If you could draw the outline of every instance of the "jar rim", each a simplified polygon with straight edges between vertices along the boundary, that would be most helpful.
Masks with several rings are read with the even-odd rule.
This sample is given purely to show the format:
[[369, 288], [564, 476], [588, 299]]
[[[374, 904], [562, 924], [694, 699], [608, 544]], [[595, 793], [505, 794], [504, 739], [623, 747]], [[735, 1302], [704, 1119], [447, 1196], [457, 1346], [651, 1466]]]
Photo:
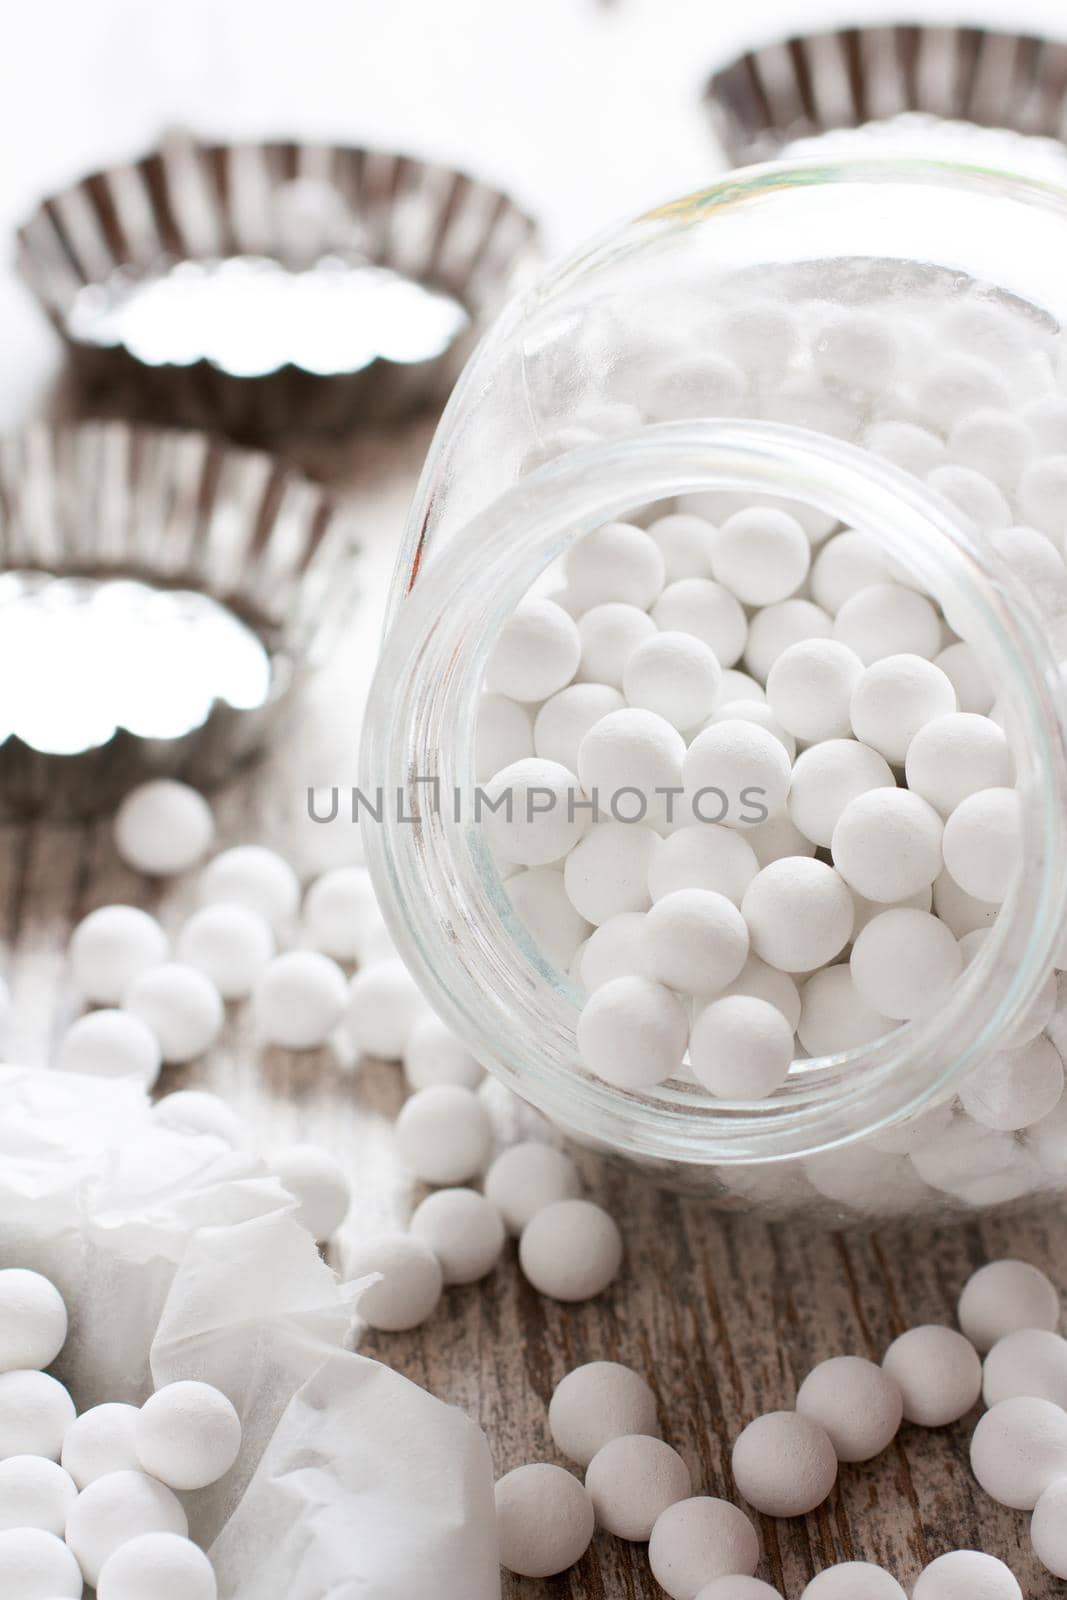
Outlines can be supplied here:
[[[486, 1065], [524, 1097], [583, 1141], [656, 1161], [724, 1165], [809, 1156], [869, 1135], [931, 1105], [1007, 1034], [1037, 996], [1056, 946], [1067, 878], [1067, 737], [1056, 700], [1057, 667], [1037, 613], [1020, 584], [972, 537], [951, 505], [913, 477], [854, 445], [796, 426], [733, 419], [649, 424], [624, 438], [579, 446], [515, 484], [432, 557], [393, 620], [371, 693], [361, 755], [360, 788], [366, 796], [390, 779], [404, 792], [406, 816], [387, 806], [381, 825], [365, 831], [367, 858], [393, 938], [435, 1007]], [[575, 1046], [576, 1000], [537, 953], [515, 916], [476, 826], [433, 811], [419, 785], [432, 775], [446, 791], [470, 783], [473, 772], [473, 710], [486, 655], [498, 628], [548, 565], [584, 532], [651, 502], [713, 489], [800, 500], [871, 533], [936, 593], [941, 588], [966, 615], [972, 640], [991, 651], [1021, 732], [1016, 751], [1031, 869], [1022, 872], [984, 946], [934, 1014], [900, 1026], [875, 1043], [816, 1061], [793, 1075], [785, 1093], [768, 1101], [733, 1104], [673, 1085], [638, 1093], [620, 1090], [581, 1071]], [[1011, 971], [1003, 993], [988, 978], [998, 965]]]

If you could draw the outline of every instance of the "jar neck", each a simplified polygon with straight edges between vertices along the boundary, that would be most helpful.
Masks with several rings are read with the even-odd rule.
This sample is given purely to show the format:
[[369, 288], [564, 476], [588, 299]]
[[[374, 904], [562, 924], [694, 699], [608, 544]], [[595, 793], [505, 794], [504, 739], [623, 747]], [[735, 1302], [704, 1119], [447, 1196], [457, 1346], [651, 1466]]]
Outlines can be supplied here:
[[[994, 1048], [1027, 1011], [1049, 970], [1060, 929], [1067, 877], [1067, 742], [1055, 660], [1028, 596], [951, 507], [910, 476], [851, 445], [799, 428], [741, 420], [653, 424], [628, 437], [577, 448], [518, 483], [408, 577], [411, 591], [395, 615], [372, 692], [361, 756], [361, 789], [389, 793], [380, 824], [365, 830], [369, 863], [396, 943], [436, 1010], [507, 1083], [578, 1137], [649, 1159], [720, 1164], [796, 1157], [845, 1143], [924, 1108]], [[497, 632], [531, 585], [584, 532], [654, 502], [708, 490], [796, 499], [870, 534], [949, 612], [953, 626], [979, 652], [1009, 711], [1024, 817], [1026, 862], [990, 936], [937, 1013], [904, 1025], [872, 1046], [804, 1063], [778, 1098], [757, 1104], [714, 1102], [681, 1084], [630, 1096], [585, 1075], [578, 1066], [574, 1032], [580, 1005], [576, 992], [532, 947], [497, 878], [478, 826], [439, 798], [473, 790], [475, 722], [485, 660]], [[404, 791], [404, 811], [391, 802], [397, 786]]]

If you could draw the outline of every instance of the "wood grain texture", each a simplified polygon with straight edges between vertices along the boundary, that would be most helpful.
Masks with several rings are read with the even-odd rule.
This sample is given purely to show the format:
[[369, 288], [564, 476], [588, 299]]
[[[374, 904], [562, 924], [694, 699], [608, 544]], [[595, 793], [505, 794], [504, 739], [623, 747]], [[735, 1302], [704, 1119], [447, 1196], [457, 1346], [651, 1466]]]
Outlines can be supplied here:
[[[499, 1472], [531, 1459], [557, 1459], [544, 1420], [552, 1386], [575, 1364], [599, 1357], [619, 1359], [647, 1374], [659, 1398], [665, 1435], [685, 1456], [699, 1491], [732, 1496], [728, 1453], [737, 1430], [758, 1411], [791, 1405], [799, 1381], [814, 1361], [846, 1351], [878, 1357], [895, 1334], [921, 1321], [950, 1322], [960, 1286], [978, 1263], [1004, 1254], [1024, 1257], [1067, 1285], [1067, 1230], [1054, 1210], [1032, 1218], [991, 1219], [963, 1229], [836, 1236], [718, 1216], [699, 1203], [656, 1192], [613, 1169], [590, 1169], [591, 1186], [620, 1219], [628, 1245], [625, 1271], [611, 1291], [590, 1304], [565, 1308], [539, 1297], [519, 1277], [513, 1249], [485, 1285], [449, 1291], [435, 1319], [409, 1336], [369, 1336], [362, 1347], [479, 1419], [488, 1434]], [[812, 1574], [834, 1560], [867, 1559], [885, 1564], [908, 1588], [925, 1561], [955, 1546], [985, 1549], [1010, 1562], [1029, 1600], [1058, 1600], [1064, 1591], [1029, 1554], [1026, 1517], [996, 1506], [976, 1487], [966, 1463], [972, 1417], [945, 1431], [905, 1428], [893, 1448], [871, 1465], [845, 1468], [833, 1497], [815, 1515], [791, 1523], [762, 1520], [763, 1576], [795, 1600]], [[308, 874], [327, 843], [303, 816], [306, 786], [352, 782], [358, 729], [356, 712], [373, 660], [381, 595], [425, 430], [390, 444], [368, 440], [349, 467], [355, 505], [368, 542], [367, 601], [346, 648], [279, 749], [216, 798], [222, 843], [253, 839], [285, 848]], [[404, 1095], [397, 1068], [370, 1062], [355, 1069], [328, 1050], [297, 1057], [258, 1046], [243, 1008], [231, 1008], [223, 1039], [206, 1061], [164, 1075], [163, 1089], [199, 1084], [227, 1095], [265, 1150], [295, 1138], [317, 1139], [340, 1155], [352, 1179], [357, 1199], [333, 1259], [343, 1266], [345, 1240], [406, 1216], [415, 1199], [393, 1157], [390, 1127]], [[59, 1034], [77, 1010], [63, 951], [73, 923], [95, 906], [121, 899], [157, 910], [172, 932], [192, 898], [191, 883], [161, 886], [140, 879], [116, 861], [106, 821], [86, 828], [16, 827], [0, 829], [0, 965], [16, 995], [9, 1057], [47, 1063]], [[644, 1548], [599, 1535], [579, 1568], [548, 1583], [505, 1578], [506, 1600], [653, 1600], [661, 1593], [650, 1577]], [[343, 833], [329, 850], [342, 860], [355, 846]]]

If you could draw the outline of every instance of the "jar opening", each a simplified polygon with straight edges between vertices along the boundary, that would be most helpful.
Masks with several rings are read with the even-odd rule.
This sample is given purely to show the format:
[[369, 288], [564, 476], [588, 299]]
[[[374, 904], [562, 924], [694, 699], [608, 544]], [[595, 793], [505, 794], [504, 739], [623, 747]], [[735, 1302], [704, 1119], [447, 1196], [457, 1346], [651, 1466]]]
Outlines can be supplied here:
[[[384, 807], [381, 825], [366, 830], [368, 859], [396, 943], [437, 1010], [505, 1082], [577, 1137], [653, 1161], [726, 1165], [809, 1155], [862, 1137], [936, 1102], [1027, 1010], [1047, 972], [1058, 935], [1067, 869], [1067, 747], [1055, 697], [1056, 667], [1038, 617], [1016, 583], [960, 524], [959, 513], [913, 478], [853, 446], [801, 428], [745, 420], [650, 424], [624, 438], [575, 448], [514, 486], [427, 562], [386, 639], [371, 702], [361, 761], [361, 787], [368, 794], [401, 776], [404, 808]], [[629, 1093], [588, 1077], [577, 1064], [578, 993], [538, 952], [510, 905], [477, 822], [462, 808], [434, 807], [433, 798], [473, 788], [475, 707], [488, 650], [504, 621], [549, 565], [585, 532], [651, 503], [709, 491], [769, 496], [807, 505], [871, 536], [950, 612], [954, 629], [977, 649], [1007, 698], [1029, 858], [988, 940], [936, 1013], [905, 1024], [872, 1045], [795, 1066], [785, 1090], [771, 1100], [746, 1104], [710, 1100], [676, 1080], [651, 1091]]]

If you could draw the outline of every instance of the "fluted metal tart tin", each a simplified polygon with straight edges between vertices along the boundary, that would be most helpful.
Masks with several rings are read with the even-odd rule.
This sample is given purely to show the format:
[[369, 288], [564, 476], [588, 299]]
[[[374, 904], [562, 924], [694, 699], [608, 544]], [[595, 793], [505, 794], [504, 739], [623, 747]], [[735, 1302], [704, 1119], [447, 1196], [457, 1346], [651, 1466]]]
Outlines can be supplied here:
[[293, 438], [342, 435], [358, 424], [384, 424], [444, 400], [485, 318], [499, 304], [519, 268], [536, 257], [536, 225], [506, 195], [459, 172], [401, 155], [359, 148], [294, 142], [207, 144], [176, 134], [140, 161], [104, 170], [43, 201], [18, 234], [18, 268], [69, 346], [81, 412], [132, 415], [218, 430], [242, 442], [274, 444]]
[[[1062, 177], [1067, 175], [1067, 160], [1061, 147], [1067, 132], [1067, 43], [1034, 36], [974, 27], [900, 24], [840, 29], [783, 39], [749, 52], [715, 71], [707, 84], [706, 101], [717, 135], [732, 162], [747, 163], [795, 153], [804, 141], [838, 133], [835, 151], [854, 146], [843, 138], [844, 130], [864, 130], [887, 154], [887, 145], [914, 143], [913, 153], [947, 155]], [[993, 143], [977, 130], [1024, 137]]]
[[39, 424], [0, 443], [0, 818], [88, 817], [110, 806], [137, 778], [165, 773], [211, 787], [262, 746], [351, 613], [358, 579], [357, 544], [347, 516], [326, 491], [264, 454], [234, 448], [200, 433], [95, 421], [71, 426]]

